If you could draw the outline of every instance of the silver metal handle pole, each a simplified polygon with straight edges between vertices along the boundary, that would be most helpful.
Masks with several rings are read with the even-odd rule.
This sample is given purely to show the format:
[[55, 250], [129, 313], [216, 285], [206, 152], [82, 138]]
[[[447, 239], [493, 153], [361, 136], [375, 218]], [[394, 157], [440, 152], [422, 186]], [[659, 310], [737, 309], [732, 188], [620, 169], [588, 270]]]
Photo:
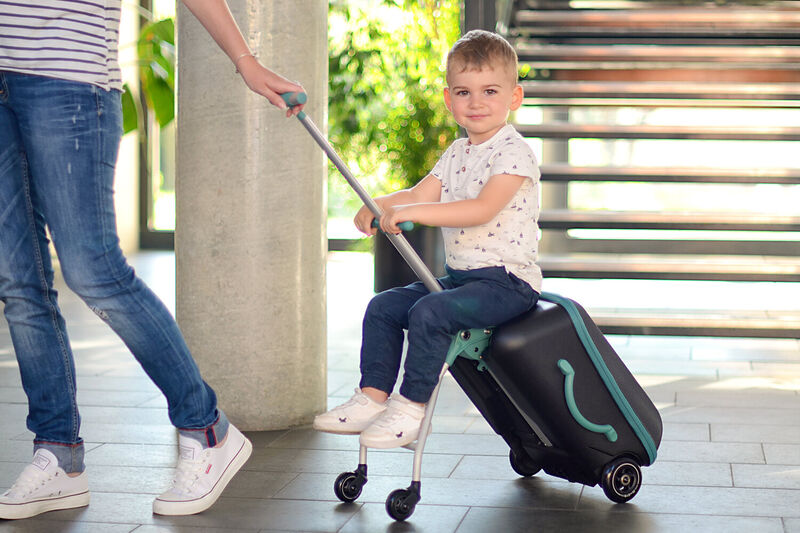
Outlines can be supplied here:
[[[341, 173], [363, 202], [378, 219], [383, 214], [380, 208], [356, 179], [345, 164], [313, 122], [306, 114], [301, 112], [296, 116]], [[385, 233], [386, 236], [430, 292], [437, 292], [443, 290], [437, 280], [402, 234], [393, 234]]]

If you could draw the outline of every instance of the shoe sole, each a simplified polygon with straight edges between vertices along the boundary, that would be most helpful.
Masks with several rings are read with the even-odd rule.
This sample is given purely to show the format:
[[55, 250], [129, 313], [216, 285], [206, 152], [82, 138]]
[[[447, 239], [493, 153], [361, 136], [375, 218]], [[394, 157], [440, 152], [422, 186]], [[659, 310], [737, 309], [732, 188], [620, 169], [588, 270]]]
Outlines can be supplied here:
[[[411, 440], [404, 439], [396, 441], [381, 441], [370, 443], [364, 442], [363, 434], [359, 439], [359, 444], [368, 448], [383, 449], [389, 449], [393, 448], [404, 447], [412, 450], [416, 447], [416, 443], [422, 435], [418, 434], [413, 436]], [[433, 431], [432, 423], [427, 434], [429, 436]], [[366, 440], [369, 441], [368, 437]]]
[[359, 441], [360, 445], [370, 448], [381, 449], [388, 449], [402, 447], [406, 446], [417, 440], [418, 436], [414, 434], [412, 439], [399, 439], [395, 441], [377, 441], [369, 442], [369, 439], [363, 439], [363, 433]]
[[356, 430], [348, 430], [340, 429], [337, 427], [326, 427], [315, 424], [312, 424], [312, 428], [317, 431], [329, 433], [333, 434], [346, 435], [357, 435], [361, 433], [364, 429]]
[[188, 501], [168, 501], [156, 499], [153, 505], [153, 513], [166, 516], [182, 516], [196, 514], [204, 511], [211, 507], [218, 499], [230, 481], [247, 461], [252, 453], [252, 442], [243, 435], [244, 441], [241, 447], [228, 466], [213, 489], [206, 495], [196, 500]]
[[0, 519], [23, 519], [32, 517], [46, 512], [84, 507], [88, 506], [90, 501], [90, 492], [86, 492], [52, 499], [39, 500], [22, 504], [10, 504], [6, 503], [0, 504]]

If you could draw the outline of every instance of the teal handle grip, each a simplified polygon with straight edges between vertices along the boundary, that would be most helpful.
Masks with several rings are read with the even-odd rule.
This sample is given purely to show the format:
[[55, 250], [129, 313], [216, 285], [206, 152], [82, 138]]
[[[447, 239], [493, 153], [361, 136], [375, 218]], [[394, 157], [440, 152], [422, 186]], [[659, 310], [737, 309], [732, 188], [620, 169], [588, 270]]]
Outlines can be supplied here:
[[305, 104], [307, 101], [307, 94], [303, 92], [289, 92], [283, 93], [280, 96], [289, 107], [293, 107], [299, 105]]
[[[414, 223], [410, 221], [405, 221], [398, 224], [399, 228], [404, 231], [410, 231], [414, 229]], [[375, 228], [379, 227], [379, 223], [377, 219], [373, 218], [371, 226]]]
[[577, 406], [574, 395], [574, 380], [575, 372], [570, 363], [563, 359], [556, 362], [559, 369], [565, 377], [565, 399], [570, 413], [579, 425], [592, 432], [602, 434], [611, 442], [616, 442], [618, 437], [617, 433], [613, 427], [606, 424], [602, 425], [594, 424], [584, 417]]

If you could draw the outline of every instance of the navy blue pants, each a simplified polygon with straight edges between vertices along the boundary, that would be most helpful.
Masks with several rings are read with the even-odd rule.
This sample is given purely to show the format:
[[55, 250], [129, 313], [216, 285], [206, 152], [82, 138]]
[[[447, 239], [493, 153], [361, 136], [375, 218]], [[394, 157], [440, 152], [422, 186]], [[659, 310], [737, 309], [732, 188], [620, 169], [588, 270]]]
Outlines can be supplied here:
[[446, 269], [447, 276], [438, 279], [444, 290], [431, 294], [421, 282], [385, 291], [375, 296], [368, 305], [363, 322], [361, 358], [361, 387], [373, 387], [391, 394], [397, 380], [403, 352], [404, 330], [408, 330], [408, 347], [400, 393], [411, 401], [427, 403], [435, 387], [453, 337], [459, 330], [497, 326], [534, 307], [540, 295], [526, 283], [501, 267], [488, 267], [466, 271]]

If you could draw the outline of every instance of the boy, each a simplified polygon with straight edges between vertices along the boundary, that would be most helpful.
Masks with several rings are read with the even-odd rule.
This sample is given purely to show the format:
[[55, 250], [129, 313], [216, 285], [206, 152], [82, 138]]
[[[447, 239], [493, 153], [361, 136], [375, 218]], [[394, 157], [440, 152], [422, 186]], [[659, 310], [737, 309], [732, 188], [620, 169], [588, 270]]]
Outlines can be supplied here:
[[[520, 107], [524, 93], [517, 81], [517, 55], [508, 41], [488, 31], [472, 30], [457, 41], [447, 56], [447, 84], [443, 97], [456, 122], [466, 130], [468, 137], [457, 140], [446, 150], [429, 175], [414, 187], [374, 199], [383, 211], [379, 226], [384, 232], [399, 233], [398, 224], [405, 221], [442, 227], [445, 243], [447, 275], [439, 280], [444, 291], [430, 294], [421, 282], [379, 293], [368, 305], [363, 324], [360, 386], [349, 401], [315, 418], [314, 428], [323, 432], [360, 435], [360, 444], [375, 448], [391, 448], [406, 445], [417, 439], [426, 404], [436, 385], [453, 335], [462, 329], [494, 326], [535, 307], [541, 288], [541, 269], [536, 265], [539, 171], [533, 151], [507, 121], [509, 112]], [[353, 220], [360, 231], [373, 236], [372, 213], [364, 206]], [[403, 330], [408, 330], [408, 348], [400, 392], [392, 395], [402, 356]]]

